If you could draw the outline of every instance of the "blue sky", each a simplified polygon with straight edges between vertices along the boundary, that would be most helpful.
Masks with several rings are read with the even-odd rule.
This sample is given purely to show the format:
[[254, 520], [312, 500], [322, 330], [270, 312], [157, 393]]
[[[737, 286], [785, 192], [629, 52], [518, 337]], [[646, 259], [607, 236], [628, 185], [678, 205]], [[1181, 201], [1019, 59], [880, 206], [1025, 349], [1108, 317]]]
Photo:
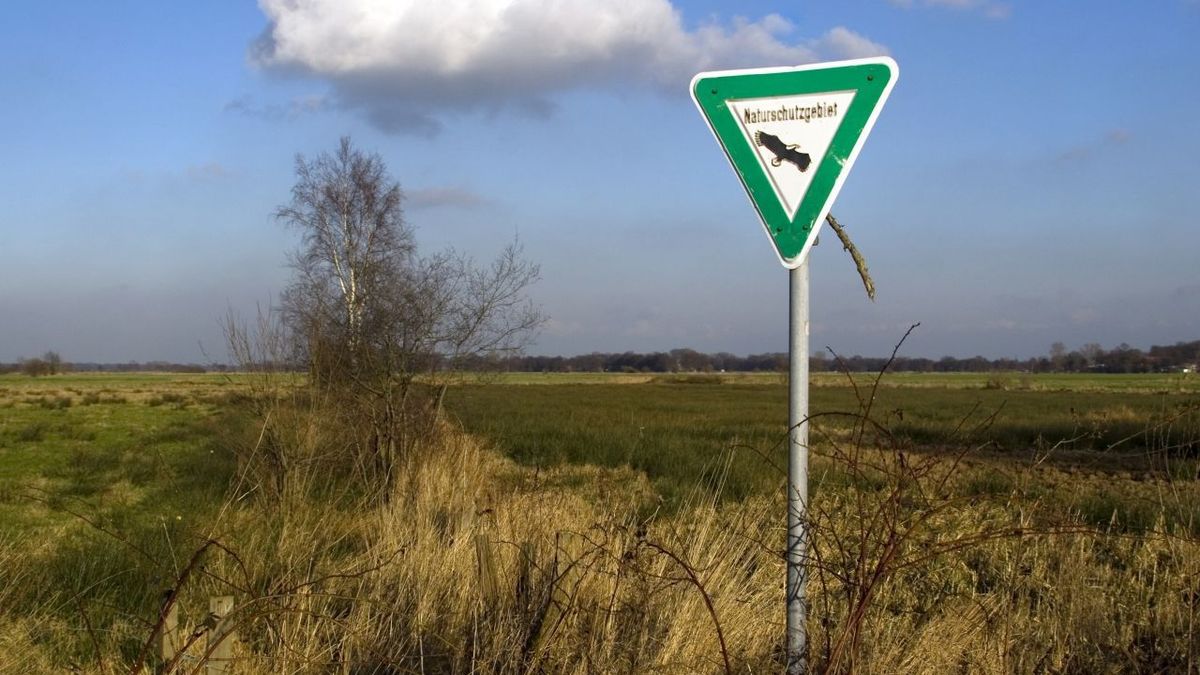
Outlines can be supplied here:
[[916, 356], [1027, 356], [1045, 353], [1052, 342], [1148, 345], [1200, 339], [1200, 240], [1194, 206], [1200, 167], [1200, 2], [1011, 2], [936, 0], [789, 3], [637, 0], [603, 3], [459, 0], [430, 3], [314, 0], [264, 3], [6, 3], [0, 38], [0, 362], [58, 349], [68, 361], [224, 360], [218, 317], [269, 303], [287, 282], [286, 254], [296, 239], [270, 217], [292, 186], [294, 156], [332, 150], [341, 134], [383, 157], [409, 196], [407, 212], [426, 251], [452, 246], [485, 260], [518, 235], [543, 275], [532, 296], [552, 318], [530, 352], [556, 354], [688, 347], [739, 353], [786, 350], [787, 281], [738, 182], [687, 95], [688, 80], [698, 70], [890, 54], [900, 64], [901, 78], [833, 209], [868, 259], [879, 290], [876, 302], [867, 301], [849, 259], [828, 234], [812, 253], [813, 345], [849, 354], [886, 354], [911, 323], [923, 323], [904, 350]]

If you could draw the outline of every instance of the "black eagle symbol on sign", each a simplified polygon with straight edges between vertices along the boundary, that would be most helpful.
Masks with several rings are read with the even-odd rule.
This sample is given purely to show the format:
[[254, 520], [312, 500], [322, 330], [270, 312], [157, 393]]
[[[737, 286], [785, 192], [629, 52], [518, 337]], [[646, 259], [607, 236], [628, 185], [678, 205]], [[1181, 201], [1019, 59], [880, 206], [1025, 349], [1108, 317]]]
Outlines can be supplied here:
[[805, 172], [811, 163], [810, 155], [796, 150], [799, 146], [795, 144], [789, 145], [776, 136], [758, 130], [755, 134], [755, 141], [757, 145], [764, 147], [775, 156], [771, 161], [772, 166], [777, 167], [784, 161], [790, 162], [797, 167], [799, 171]]

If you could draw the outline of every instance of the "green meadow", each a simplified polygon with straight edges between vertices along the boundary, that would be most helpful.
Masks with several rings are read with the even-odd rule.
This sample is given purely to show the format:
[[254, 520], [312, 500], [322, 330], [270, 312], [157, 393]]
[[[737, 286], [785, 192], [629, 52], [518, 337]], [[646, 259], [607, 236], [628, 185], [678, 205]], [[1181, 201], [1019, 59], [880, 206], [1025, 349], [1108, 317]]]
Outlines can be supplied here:
[[[968, 448], [967, 462], [1007, 476], [1034, 464], [1045, 474], [1062, 471], [1083, 486], [1091, 480], [1142, 483], [1167, 467], [1175, 477], [1187, 475], [1200, 438], [1200, 378], [1172, 375], [887, 374], [877, 383], [871, 374], [814, 373], [811, 393], [812, 441], [818, 457], [844, 439], [865, 410], [899, 442], [917, 452], [954, 453]], [[469, 378], [452, 388], [445, 401], [452, 420], [520, 463], [533, 467], [580, 464], [631, 468], [646, 475], [667, 505], [676, 504], [698, 486], [718, 487], [726, 500], [778, 489], [785, 461], [786, 388], [780, 375], [772, 373], [694, 374], [509, 373]], [[238, 403], [248, 377], [240, 374], [81, 373], [39, 378], [0, 376], [0, 532], [71, 519], [52, 507], [87, 499], [120, 518], [173, 518], [217, 500], [232, 468], [222, 444], [239, 418]], [[1067, 503], [1112, 501], [1085, 496]]]
[[[568, 633], [545, 637], [546, 672], [563, 670], [581, 654], [623, 662], [622, 644], [683, 663], [714, 663], [714, 642], [690, 643], [684, 636], [710, 633], [714, 611], [740, 645], [734, 659], [759, 673], [776, 667], [778, 558], [768, 542], [782, 528], [786, 385], [778, 374], [505, 374], [465, 377], [445, 395], [445, 413], [453, 432], [431, 459], [412, 463], [392, 521], [325, 500], [319, 490], [280, 510], [243, 488], [238, 456], [264, 442], [266, 423], [252, 414], [256, 375], [80, 374], [40, 377], [0, 376], [0, 652], [0, 672], [108, 672], [142, 662], [159, 600], [201, 542], [215, 538], [239, 556], [220, 576], [250, 576], [240, 593], [272, 588], [277, 579], [344, 579], [343, 569], [375, 568], [380, 544], [411, 551], [372, 584], [341, 587], [321, 610], [351, 616], [337, 594], [361, 594], [364, 608], [391, 601], [397, 584], [413, 589], [413, 613], [455, 597], [446, 616], [430, 619], [373, 638], [406, 653], [428, 637], [458, 649], [431, 672], [462, 672], [466, 662], [505, 670], [522, 643], [498, 643], [494, 652], [463, 652], [459, 636], [482, 620], [472, 576], [486, 558], [501, 580], [525, 568], [511, 546], [550, 546], [540, 555], [593, 555], [560, 542], [569, 535], [591, 543], [593, 528], [631, 538], [632, 522], [689, 561], [709, 588], [742, 589], [713, 595], [711, 613], [681, 586], [664, 585], [661, 596], [620, 586], [626, 566], [582, 572], [570, 615], [587, 626], [596, 603], [626, 594], [639, 619], [601, 625], [585, 645]], [[844, 594], [861, 565], [874, 561], [888, 571], [855, 629], [874, 636], [847, 657], [825, 646], [829, 668], [889, 672], [942, 672], [947, 663], [974, 663], [963, 672], [1186, 672], [1200, 651], [1195, 632], [1200, 523], [1200, 380], [1174, 375], [887, 374], [877, 382], [875, 376], [816, 373], [811, 392], [813, 509], [824, 556], [813, 601], [828, 618], [853, 614]], [[294, 637], [271, 622], [265, 632], [246, 631], [244, 672], [275, 672], [298, 645], [330, 640], [327, 627], [296, 624]], [[335, 443], [324, 420], [295, 413], [297, 443]], [[210, 593], [227, 592], [215, 572], [187, 589], [199, 604]], [[888, 558], [873, 547], [891, 533], [902, 538], [907, 557]], [[684, 616], [676, 638], [651, 639], [664, 616]], [[449, 517], [473, 535], [424, 550], [445, 533]], [[812, 626], [814, 639], [845, 634], [845, 620]], [[353, 636], [371, 633], [382, 619], [365, 608]], [[302, 672], [322, 672], [333, 656], [308, 653]], [[668, 569], [638, 568], [645, 584], [672, 578]], [[514, 605], [512, 630], [538, 635]], [[478, 548], [488, 532], [496, 551]], [[443, 568], [460, 576], [423, 577]], [[894, 519], [876, 533], [880, 513]]]

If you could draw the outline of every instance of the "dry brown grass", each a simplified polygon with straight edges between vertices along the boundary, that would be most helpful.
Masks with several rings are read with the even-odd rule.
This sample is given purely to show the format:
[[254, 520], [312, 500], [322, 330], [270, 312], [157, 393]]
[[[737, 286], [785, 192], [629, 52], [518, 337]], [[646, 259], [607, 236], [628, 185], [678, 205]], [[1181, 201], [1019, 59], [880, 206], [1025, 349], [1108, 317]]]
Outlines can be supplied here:
[[[193, 573], [180, 589], [184, 620], [198, 628], [207, 596], [233, 592], [237, 598], [237, 672], [460, 673], [472, 672], [557, 673], [725, 672], [778, 672], [782, 627], [782, 519], [775, 499], [762, 498], [725, 506], [699, 499], [669, 517], [645, 516], [653, 496], [643, 476], [631, 471], [569, 466], [542, 473], [515, 465], [465, 435], [447, 432], [437, 447], [405, 464], [391, 501], [371, 508], [329, 508], [331, 504], [294, 495], [287, 507], [248, 500], [228, 508], [203, 559], [203, 574]], [[925, 530], [901, 542], [902, 554], [877, 583], [857, 629], [861, 635], [852, 652], [830, 662], [830, 649], [851, 625], [855, 586], [837, 575], [873, 557], [834, 563], [842, 540], [873, 536], [850, 517], [819, 523], [817, 576], [810, 589], [815, 670], [873, 673], [1184, 672], [1194, 667], [1200, 550], [1194, 540], [1162, 533], [1133, 536], [1068, 527], [1038, 532], [1029, 513], [957, 500], [931, 514]], [[33, 650], [23, 668], [56, 662], [43, 644], [22, 643], [19, 621], [0, 632], [8, 648]], [[128, 671], [134, 665], [112, 639], [99, 649], [109, 670]], [[859, 491], [825, 495], [827, 512], [849, 514]], [[1008, 534], [927, 556], [939, 545], [986, 532]], [[41, 626], [61, 639], [88, 639], [59, 618], [59, 626]], [[890, 486], [871, 483], [862, 492], [884, 496]], [[104, 630], [148, 632], [133, 622]], [[187, 672], [198, 662], [182, 658], [176, 671]], [[1012, 534], [1012, 523], [1025, 523], [1031, 533]]]
[[[733, 534], [745, 518], [760, 519], [763, 503], [727, 510], [697, 503], [683, 520], [638, 519], [652, 495], [644, 477], [632, 471], [568, 467], [537, 473], [514, 465], [467, 436], [446, 434], [437, 450], [407, 462], [389, 503], [355, 513], [297, 504], [265, 514], [255, 506], [230, 512], [225, 542], [238, 556], [213, 553], [212, 578], [195, 581], [183, 598], [222, 591], [218, 577], [250, 591], [239, 607], [242, 667], [248, 672], [273, 672], [285, 663], [290, 672], [322, 672], [336, 664], [355, 672], [639, 672], [647, 671], [706, 672], [724, 668], [713, 613], [717, 615], [733, 661], [768, 668], [775, 639], [774, 577], [783, 572], [777, 557], [753, 540]], [[671, 551], [695, 573], [703, 594], [678, 561], [661, 551]]]

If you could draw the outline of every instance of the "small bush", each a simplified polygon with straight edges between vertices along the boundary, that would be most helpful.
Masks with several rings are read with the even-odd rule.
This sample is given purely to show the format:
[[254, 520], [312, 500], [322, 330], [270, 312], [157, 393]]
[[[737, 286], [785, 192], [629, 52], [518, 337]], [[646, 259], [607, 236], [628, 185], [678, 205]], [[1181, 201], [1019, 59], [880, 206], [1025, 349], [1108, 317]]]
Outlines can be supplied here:
[[72, 403], [72, 398], [65, 396], [57, 396], [55, 397], [43, 396], [38, 398], [27, 399], [26, 402], [46, 410], [62, 410], [71, 407]]
[[91, 442], [96, 440], [97, 434], [95, 430], [88, 426], [83, 424], [62, 424], [53, 430], [66, 439], [77, 440]]
[[988, 378], [984, 385], [984, 388], [990, 390], [1008, 390], [1011, 386], [1011, 380], [1007, 375], [995, 374], [988, 377]]
[[34, 422], [23, 427], [17, 430], [12, 434], [12, 438], [16, 441], [29, 443], [43, 441], [48, 430], [48, 426], [43, 422]]
[[1086, 522], [1100, 529], [1107, 529], [1117, 532], [1146, 532], [1153, 527], [1158, 516], [1158, 511], [1153, 505], [1132, 499], [1115, 491], [1102, 490], [1082, 498], [1080, 506], [1080, 516]]
[[166, 404], [173, 404], [177, 407], [181, 408], [186, 407], [188, 400], [187, 396], [171, 392], [166, 392], [153, 396], [147, 400], [147, 405], [154, 407], [160, 406]]
[[679, 375], [670, 375], [658, 376], [650, 380], [654, 383], [677, 384], [704, 385], [718, 385], [722, 384], [722, 379], [720, 375], [716, 374], [683, 374]]
[[1013, 479], [1008, 475], [994, 471], [984, 472], [972, 476], [963, 487], [963, 492], [970, 496], [993, 496], [1011, 493], [1015, 486]]

